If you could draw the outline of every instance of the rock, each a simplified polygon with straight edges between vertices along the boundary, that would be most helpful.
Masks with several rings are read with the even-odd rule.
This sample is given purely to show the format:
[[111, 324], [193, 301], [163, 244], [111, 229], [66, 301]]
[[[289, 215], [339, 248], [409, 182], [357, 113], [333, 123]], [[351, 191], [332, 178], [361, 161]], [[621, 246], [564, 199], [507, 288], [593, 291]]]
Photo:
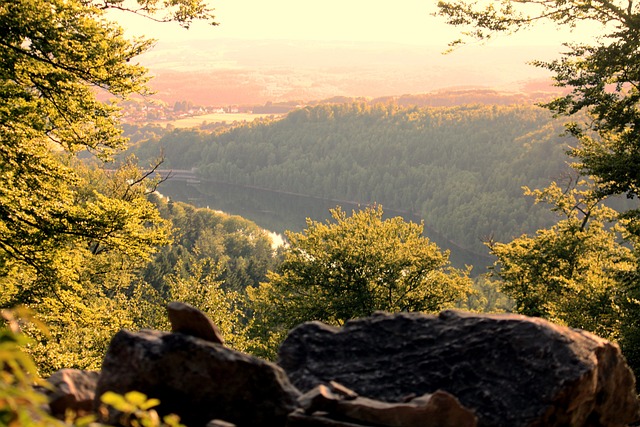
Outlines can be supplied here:
[[476, 427], [477, 419], [473, 412], [463, 407], [455, 397], [448, 393], [439, 390], [432, 394], [427, 394], [405, 403], [389, 403], [362, 397], [351, 400], [345, 400], [338, 402], [334, 413], [347, 418], [391, 427]]
[[329, 417], [323, 413], [318, 413], [311, 415], [305, 414], [301, 409], [290, 413], [288, 420], [287, 427], [379, 427], [379, 425], [364, 424], [342, 420], [337, 420]]
[[334, 393], [342, 397], [343, 399], [350, 400], [357, 398], [358, 394], [352, 390], [335, 381], [329, 381], [329, 389]]
[[214, 419], [207, 423], [206, 427], [236, 427], [236, 425], [232, 423], [227, 422], [223, 420]]
[[[474, 413], [462, 406], [456, 398], [445, 392], [441, 391], [419, 397], [405, 403], [391, 403], [355, 396], [353, 391], [345, 395], [336, 394], [328, 387], [321, 384], [299, 397], [298, 402], [307, 414], [324, 413], [324, 417], [352, 422], [372, 424], [393, 427], [474, 427], [478, 424]], [[337, 390], [349, 390], [332, 381], [332, 388], [338, 385]]]
[[144, 393], [150, 398], [158, 398], [161, 403], [157, 410], [161, 414], [175, 413], [181, 417], [181, 422], [191, 427], [205, 426], [210, 420], [219, 419], [241, 426], [284, 426], [288, 414], [298, 407], [296, 400], [300, 393], [291, 385], [282, 369], [276, 365], [188, 335], [145, 330], [136, 333], [121, 331], [115, 335], [105, 356], [96, 392], [98, 397], [108, 390], [121, 394], [134, 390]]
[[298, 398], [298, 403], [300, 407], [304, 409], [306, 413], [311, 414], [318, 411], [330, 413], [334, 412], [341, 397], [335, 394], [326, 386], [322, 384], [305, 393]]
[[167, 305], [168, 316], [172, 327], [172, 332], [176, 333], [180, 333], [200, 338], [213, 343], [224, 344], [224, 340], [218, 328], [203, 312], [188, 304], [175, 301]]
[[51, 384], [52, 389], [43, 391], [47, 395], [51, 414], [59, 418], [64, 418], [68, 409], [80, 416], [84, 416], [92, 412], [99, 372], [95, 371], [88, 371], [73, 369], [62, 369], [51, 375], [46, 381]]
[[484, 315], [445, 310], [438, 317], [416, 313], [382, 314], [349, 322], [341, 329], [314, 322], [305, 323], [291, 331], [279, 350], [279, 364], [284, 368], [293, 384], [304, 392], [330, 381], [337, 381], [362, 396], [387, 402], [402, 402], [409, 396], [420, 396], [442, 390], [456, 397], [464, 407], [473, 410], [478, 417], [478, 426], [622, 426], [639, 419], [639, 406], [635, 391], [635, 379], [616, 345], [587, 332], [558, 326], [543, 320], [516, 315]]

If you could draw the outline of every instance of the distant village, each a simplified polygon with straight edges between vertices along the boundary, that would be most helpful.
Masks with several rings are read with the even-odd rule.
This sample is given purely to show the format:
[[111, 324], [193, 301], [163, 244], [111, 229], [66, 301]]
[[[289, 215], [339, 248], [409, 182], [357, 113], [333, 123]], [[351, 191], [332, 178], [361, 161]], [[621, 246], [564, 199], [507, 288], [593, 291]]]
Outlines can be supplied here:
[[240, 113], [251, 114], [284, 114], [301, 105], [297, 102], [275, 103], [268, 102], [264, 105], [253, 105], [207, 106], [195, 105], [189, 101], [177, 101], [172, 104], [159, 100], [146, 100], [134, 98], [119, 103], [122, 108], [122, 123], [131, 123], [172, 121], [185, 118], [201, 116], [209, 114], [236, 114]]
[[224, 107], [214, 106], [203, 106], [195, 105], [188, 101], [177, 101], [171, 104], [159, 100], [147, 101], [136, 99], [121, 102], [122, 111], [123, 115], [121, 120], [125, 123], [138, 123], [148, 121], [170, 121], [188, 117], [200, 116], [205, 114], [246, 113], [251, 113], [251, 109], [246, 109], [240, 110], [239, 106], [228, 106]]

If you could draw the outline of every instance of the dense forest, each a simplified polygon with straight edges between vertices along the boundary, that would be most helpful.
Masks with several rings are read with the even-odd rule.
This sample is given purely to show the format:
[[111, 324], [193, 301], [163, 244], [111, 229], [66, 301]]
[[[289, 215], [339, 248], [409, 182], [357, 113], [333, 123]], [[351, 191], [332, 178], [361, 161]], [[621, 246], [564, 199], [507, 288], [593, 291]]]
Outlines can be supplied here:
[[[133, 10], [120, 0], [28, 0], [0, 6], [0, 64], [0, 243], [0, 425], [22, 426], [87, 425], [88, 419], [54, 420], [44, 409], [47, 399], [34, 388], [41, 376], [61, 368], [97, 369], [114, 334], [120, 329], [169, 328], [164, 309], [170, 301], [181, 300], [205, 312], [219, 327], [229, 348], [272, 358], [291, 327], [313, 319], [336, 325], [379, 311], [439, 311], [452, 306], [478, 312], [513, 311], [592, 332], [619, 344], [631, 368], [640, 373], [640, 178], [638, 170], [640, 155], [640, 74], [638, 67], [640, 5], [584, 2], [543, 3], [525, 0], [512, 8], [476, 10], [477, 3], [439, 1], [440, 14], [451, 24], [477, 27], [464, 35], [482, 39], [498, 31], [515, 31], [543, 17], [571, 27], [579, 20], [593, 20], [609, 32], [589, 46], [568, 44], [560, 60], [535, 64], [554, 73], [555, 82], [567, 91], [541, 108], [530, 105], [495, 105], [411, 106], [395, 97], [386, 103], [348, 102], [299, 107], [281, 119], [177, 131], [149, 125], [121, 127], [121, 108], [98, 98], [96, 88], [117, 99], [149, 94], [147, 71], [134, 60], [154, 44], [143, 38], [126, 39], [124, 30], [106, 18], [106, 10], [126, 11], [188, 27], [196, 19], [216, 24], [205, 0], [140, 0]], [[250, 221], [165, 199], [157, 194], [159, 182], [149, 170], [164, 156], [164, 168], [195, 169], [202, 179], [364, 204], [362, 209], [347, 212], [336, 206], [326, 223], [307, 219], [305, 230], [285, 233], [289, 244], [275, 249], [266, 232]], [[424, 236], [424, 226], [397, 217], [385, 218], [382, 206], [421, 216], [430, 227], [467, 248], [489, 251], [496, 260], [491, 274], [471, 278], [471, 267], [453, 267], [448, 253]], [[152, 424], [132, 419], [130, 425], [163, 425], [159, 418]], [[613, 206], [611, 198], [626, 197], [630, 202]], [[529, 6], [540, 6], [539, 15], [530, 15]], [[563, 117], [572, 123], [565, 125], [553, 117]]]
[[214, 134], [191, 130], [174, 130], [163, 136], [152, 133], [150, 138], [144, 139], [144, 128], [130, 128], [129, 132], [141, 140], [132, 150], [142, 159], [149, 159], [164, 153], [167, 168], [186, 169], [195, 167], [203, 178], [223, 182], [247, 185], [332, 199], [381, 204], [390, 209], [415, 213], [425, 219], [426, 224], [459, 245], [480, 252], [485, 250], [482, 240], [490, 235], [501, 241], [547, 226], [551, 220], [550, 214], [522, 195], [522, 186], [543, 187], [551, 180], [559, 180], [568, 169], [566, 151], [572, 140], [562, 137], [562, 126], [543, 109], [528, 105], [509, 106], [479, 105], [448, 107], [399, 107], [393, 104], [347, 103], [303, 108], [289, 113], [284, 119], [252, 123]]
[[142, 275], [146, 282], [158, 290], [167, 289], [166, 277], [173, 273], [187, 277], [193, 265], [205, 258], [215, 266], [215, 276], [226, 289], [241, 291], [248, 286], [254, 286], [265, 280], [267, 271], [276, 267], [276, 252], [271, 239], [265, 231], [252, 222], [241, 217], [229, 215], [202, 208], [197, 208], [185, 203], [169, 201], [155, 195], [153, 199], [162, 217], [170, 221], [174, 231], [172, 244], [160, 248], [152, 261], [143, 268]]

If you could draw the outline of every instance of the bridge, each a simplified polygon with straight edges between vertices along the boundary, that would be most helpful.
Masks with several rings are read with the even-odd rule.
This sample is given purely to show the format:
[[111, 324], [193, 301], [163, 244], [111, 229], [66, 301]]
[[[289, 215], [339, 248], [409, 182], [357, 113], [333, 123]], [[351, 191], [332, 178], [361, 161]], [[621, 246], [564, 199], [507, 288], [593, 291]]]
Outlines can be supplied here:
[[[157, 169], [150, 174], [150, 177], [155, 178], [160, 177], [165, 180], [173, 180], [186, 181], [190, 183], [198, 183], [200, 182], [194, 171], [194, 170], [168, 169]], [[153, 171], [147, 170], [142, 171], [146, 174]]]

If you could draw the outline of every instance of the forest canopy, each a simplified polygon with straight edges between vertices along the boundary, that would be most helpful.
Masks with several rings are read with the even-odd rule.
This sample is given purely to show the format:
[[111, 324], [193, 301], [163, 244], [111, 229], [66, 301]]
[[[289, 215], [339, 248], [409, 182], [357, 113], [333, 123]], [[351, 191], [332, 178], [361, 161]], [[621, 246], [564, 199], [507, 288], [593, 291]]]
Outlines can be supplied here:
[[[542, 316], [595, 332], [618, 341], [632, 368], [640, 370], [640, 330], [639, 326], [640, 264], [640, 212], [637, 201], [640, 190], [640, 71], [637, 58], [640, 51], [640, 5], [630, 0], [579, 1], [531, 0], [482, 3], [457, 0], [438, 2], [439, 13], [449, 24], [465, 28], [462, 34], [467, 38], [485, 40], [500, 34], [508, 34], [525, 29], [539, 22], [549, 21], [559, 26], [572, 28], [587, 22], [596, 25], [598, 37], [589, 37], [577, 43], [567, 43], [559, 58], [551, 62], [535, 61], [535, 65], [550, 70], [558, 86], [565, 88], [566, 94], [543, 105], [556, 115], [572, 119], [566, 125], [566, 132], [574, 141], [569, 152], [577, 177], [566, 182], [552, 182], [544, 188], [529, 191], [539, 201], [546, 202], [561, 216], [555, 225], [536, 231], [535, 236], [523, 235], [506, 244], [494, 243], [491, 251], [497, 256], [496, 271], [504, 282], [501, 288], [515, 298], [517, 308], [521, 313]], [[622, 195], [635, 202], [612, 211], [605, 205], [612, 197]]]
[[[523, 1], [541, 6], [546, 17], [565, 25], [584, 19], [617, 23], [606, 43], [572, 46], [564, 60], [537, 64], [555, 71], [557, 83], [572, 92], [546, 104], [549, 111], [528, 105], [469, 105], [447, 108], [427, 108], [358, 102], [299, 108], [280, 120], [261, 121], [210, 134], [194, 130], [175, 130], [160, 136], [154, 128], [135, 129], [143, 139], [131, 149], [154, 169], [163, 148], [168, 168], [196, 169], [206, 179], [363, 203], [367, 208], [350, 215], [336, 207], [331, 224], [308, 220], [306, 231], [288, 234], [289, 246], [276, 251], [265, 232], [250, 221], [164, 199], [155, 192], [157, 184], [132, 156], [123, 157], [115, 168], [104, 168], [127, 144], [120, 127], [118, 101], [134, 94], [146, 94], [147, 73], [134, 59], [153, 44], [143, 39], [127, 40], [118, 24], [105, 20], [105, 10], [114, 9], [189, 26], [194, 19], [214, 19], [202, 0], [22, 0], [0, 3], [0, 94], [0, 308], [27, 306], [31, 312], [21, 326], [30, 339], [4, 327], [0, 332], [0, 350], [25, 344], [41, 372], [48, 373], [61, 368], [97, 369], [113, 334], [120, 329], [167, 328], [164, 306], [177, 299], [196, 305], [215, 321], [232, 348], [271, 355], [288, 329], [308, 319], [337, 324], [380, 310], [436, 311], [446, 307], [512, 307], [519, 312], [586, 329], [620, 342], [632, 366], [640, 368], [638, 211], [622, 206], [620, 214], [607, 205], [612, 195], [638, 196], [638, 77], [636, 64], [638, 35], [636, 4], [621, 10], [618, 3]], [[468, 269], [451, 268], [448, 254], [423, 236], [423, 224], [406, 223], [400, 216], [384, 220], [378, 203], [418, 215], [448, 238], [480, 252], [486, 243], [497, 258], [493, 279], [480, 278], [474, 293]], [[509, 31], [536, 19], [515, 13], [508, 0], [497, 15], [492, 8], [478, 14], [462, 1], [439, 4], [454, 24], [475, 24], [474, 38], [486, 38], [484, 31]], [[12, 351], [7, 364], [0, 358], [0, 399], [29, 396], [30, 384], [22, 384]], [[564, 124], [550, 113], [578, 118], [566, 126], [572, 142], [559, 136]], [[490, 305], [473, 302], [480, 290], [493, 297]], [[0, 414], [11, 421], [18, 419], [19, 404]], [[566, 162], [574, 158], [573, 169], [592, 176], [573, 178]], [[562, 219], [556, 220], [537, 203], [547, 203]], [[513, 298], [513, 305], [500, 300], [496, 286]], [[104, 103], [96, 97], [97, 90], [115, 98]], [[2, 312], [9, 321], [13, 312]]]
[[[34, 339], [31, 349], [44, 372], [63, 367], [95, 367], [114, 330], [132, 326], [137, 301], [133, 294], [145, 287], [136, 280], [136, 274], [153, 256], [158, 247], [169, 242], [171, 237], [170, 225], [147, 198], [157, 185], [143, 174], [134, 159], [125, 159], [117, 170], [106, 172], [104, 167], [127, 143], [119, 126], [120, 112], [117, 101], [134, 94], [146, 94], [148, 77], [145, 70], [134, 59], [153, 45], [151, 40], [125, 38], [121, 27], [106, 19], [105, 11], [112, 9], [158, 17], [162, 20], [174, 20], [186, 26], [195, 19], [212, 19], [211, 12], [201, 0], [150, 1], [18, 0], [0, 4], [0, 171], [0, 308], [25, 305], [33, 311], [35, 317], [47, 325], [49, 332], [25, 326]], [[91, 162], [80, 161], [78, 153], [90, 153]], [[98, 92], [113, 98], [105, 103], [96, 96]]]
[[249, 330], [263, 337], [261, 350], [271, 357], [275, 355], [277, 347], [269, 344], [279, 344], [289, 330], [305, 321], [318, 320], [328, 324], [343, 325], [350, 319], [372, 315], [377, 310], [390, 312], [409, 311], [435, 312], [454, 305], [472, 293], [468, 272], [450, 267], [448, 251], [443, 252], [423, 234], [423, 225], [404, 221], [401, 217], [383, 219], [383, 208], [378, 205], [348, 214], [339, 208], [331, 211], [332, 219], [324, 223], [307, 219], [307, 229], [300, 233], [286, 233], [290, 244], [283, 250], [283, 260], [276, 270], [268, 273], [268, 282], [246, 289], [254, 311]]
[[505, 106], [476, 105], [452, 107], [400, 107], [388, 104], [349, 103], [302, 108], [279, 120], [251, 123], [216, 135], [192, 130], [176, 130], [133, 146], [132, 151], [142, 158], [151, 158], [161, 151], [165, 154], [168, 168], [185, 169], [196, 167], [200, 176], [215, 181], [254, 186], [330, 199], [354, 201], [362, 204], [379, 203], [389, 209], [414, 213], [425, 220], [426, 225], [460, 246], [482, 253], [486, 252], [482, 240], [489, 236], [506, 239], [549, 225], [553, 218], [522, 195], [522, 186], [542, 186], [566, 172], [568, 140], [561, 137], [562, 125], [543, 109], [529, 105]]

